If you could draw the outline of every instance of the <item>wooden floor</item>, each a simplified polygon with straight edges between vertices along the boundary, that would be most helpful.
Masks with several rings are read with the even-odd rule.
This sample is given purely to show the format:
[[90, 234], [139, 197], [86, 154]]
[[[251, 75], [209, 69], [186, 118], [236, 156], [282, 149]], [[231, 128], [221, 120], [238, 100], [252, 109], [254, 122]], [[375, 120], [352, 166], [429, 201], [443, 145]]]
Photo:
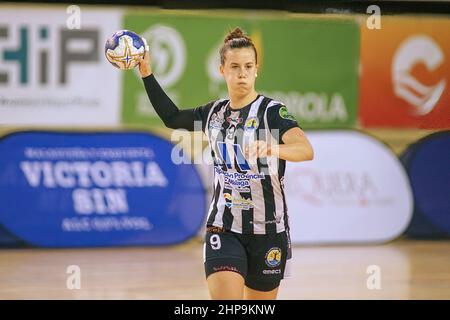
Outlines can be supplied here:
[[[202, 247], [200, 240], [193, 240], [185, 244], [171, 247], [157, 248], [73, 249], [69, 250], [15, 249], [0, 249], [0, 299], [209, 299], [203, 272]], [[384, 245], [370, 246], [298, 246], [294, 248], [294, 259], [292, 267], [292, 277], [283, 281], [280, 290], [279, 299], [450, 299], [450, 241], [416, 241], [401, 239]], [[66, 269], [71, 265], [79, 265], [81, 272], [81, 289], [68, 290], [66, 283], [69, 276]], [[372, 264], [379, 267], [381, 278], [381, 288], [372, 290], [367, 289], [368, 269]]]

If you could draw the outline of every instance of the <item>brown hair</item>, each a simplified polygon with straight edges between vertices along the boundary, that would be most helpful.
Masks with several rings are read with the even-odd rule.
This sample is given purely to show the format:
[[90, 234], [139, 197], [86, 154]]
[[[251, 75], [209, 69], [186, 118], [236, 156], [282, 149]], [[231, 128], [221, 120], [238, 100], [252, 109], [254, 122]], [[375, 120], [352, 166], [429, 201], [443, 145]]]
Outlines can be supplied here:
[[220, 55], [221, 65], [224, 65], [225, 61], [225, 54], [228, 50], [236, 48], [244, 48], [249, 47], [253, 48], [255, 55], [255, 60], [257, 63], [257, 52], [255, 46], [250, 38], [244, 34], [244, 32], [237, 26], [234, 30], [230, 31], [226, 36], [224, 40], [224, 44], [222, 46], [220, 50]]

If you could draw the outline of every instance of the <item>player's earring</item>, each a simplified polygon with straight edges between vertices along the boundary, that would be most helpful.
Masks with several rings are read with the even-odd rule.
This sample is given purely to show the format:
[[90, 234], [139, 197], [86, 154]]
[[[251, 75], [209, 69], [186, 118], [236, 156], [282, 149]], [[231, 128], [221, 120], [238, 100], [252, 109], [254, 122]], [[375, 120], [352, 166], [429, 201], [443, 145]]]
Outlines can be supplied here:
[[259, 76], [257, 75], [259, 74], [255, 73], [255, 77]]

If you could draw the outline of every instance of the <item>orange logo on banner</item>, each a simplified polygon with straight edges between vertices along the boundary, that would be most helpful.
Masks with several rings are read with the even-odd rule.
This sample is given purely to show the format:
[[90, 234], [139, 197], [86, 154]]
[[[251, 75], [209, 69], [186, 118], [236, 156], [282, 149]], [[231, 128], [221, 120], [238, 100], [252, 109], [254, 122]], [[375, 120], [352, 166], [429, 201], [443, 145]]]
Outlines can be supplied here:
[[365, 24], [361, 24], [361, 61], [362, 71], [360, 79], [360, 97], [359, 116], [362, 125], [368, 127], [400, 127], [445, 128], [450, 126], [450, 19], [382, 17], [380, 30], [366, 28]]

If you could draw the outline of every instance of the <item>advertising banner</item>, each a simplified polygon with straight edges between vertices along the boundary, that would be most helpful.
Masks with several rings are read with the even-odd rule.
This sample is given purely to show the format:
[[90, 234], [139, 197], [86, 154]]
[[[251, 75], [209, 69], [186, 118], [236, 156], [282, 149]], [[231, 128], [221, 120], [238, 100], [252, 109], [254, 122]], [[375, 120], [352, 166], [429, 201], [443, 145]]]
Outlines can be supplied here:
[[[227, 97], [227, 86], [219, 70], [220, 62], [219, 51], [227, 32], [237, 26], [241, 27], [254, 41], [258, 54], [258, 77], [256, 83], [256, 91], [283, 102], [304, 128], [352, 127], [355, 123], [357, 103], [359, 48], [359, 27], [354, 19], [315, 19], [303, 17], [288, 17], [284, 15], [252, 16], [211, 13], [207, 14], [196, 13], [182, 14], [144, 11], [139, 13], [130, 12], [124, 16], [124, 28], [135, 31], [147, 39], [150, 49], [152, 65], [155, 76], [172, 100], [181, 108], [192, 108], [216, 99]], [[125, 72], [124, 77], [124, 87], [122, 105], [123, 122], [129, 124], [162, 124], [152, 107], [145, 92], [143, 84], [137, 72]]]
[[43, 126], [89, 126], [96, 125], [113, 126], [118, 125], [120, 120], [121, 72], [109, 64], [104, 56], [104, 43], [109, 36], [121, 28], [122, 20], [121, 11], [108, 9], [87, 9], [79, 10], [77, 6], [67, 7], [48, 7], [44, 9], [25, 9], [21, 7], [2, 6], [0, 10], [0, 125], [18, 126], [22, 125]]
[[172, 143], [149, 133], [128, 132], [80, 133], [50, 132], [17, 132], [0, 139], [0, 223], [6, 231], [32, 245], [46, 247], [78, 247], [134, 245], [158, 245], [178, 243], [188, 239], [197, 233], [205, 215], [205, 196], [201, 180], [194, 166], [190, 164], [175, 164], [171, 159]]
[[313, 131], [307, 133], [315, 152], [314, 161], [296, 163], [288, 162], [285, 177], [285, 191], [291, 228], [292, 242], [304, 244], [337, 243], [382, 243], [393, 239], [402, 234], [410, 222], [413, 208], [412, 192], [406, 172], [394, 153], [382, 143], [370, 136], [356, 131], [337, 131]]
[[361, 24], [361, 67], [359, 116], [362, 126], [371, 127], [450, 128], [450, 19], [434, 17], [412, 17], [408, 18], [383, 16], [381, 30], [371, 30]]
[[414, 213], [411, 223], [405, 233], [412, 237], [425, 237], [429, 238], [450, 237], [450, 135], [450, 131], [444, 131], [435, 133], [424, 138], [413, 144], [405, 151], [401, 157], [410, 179], [414, 196]]

